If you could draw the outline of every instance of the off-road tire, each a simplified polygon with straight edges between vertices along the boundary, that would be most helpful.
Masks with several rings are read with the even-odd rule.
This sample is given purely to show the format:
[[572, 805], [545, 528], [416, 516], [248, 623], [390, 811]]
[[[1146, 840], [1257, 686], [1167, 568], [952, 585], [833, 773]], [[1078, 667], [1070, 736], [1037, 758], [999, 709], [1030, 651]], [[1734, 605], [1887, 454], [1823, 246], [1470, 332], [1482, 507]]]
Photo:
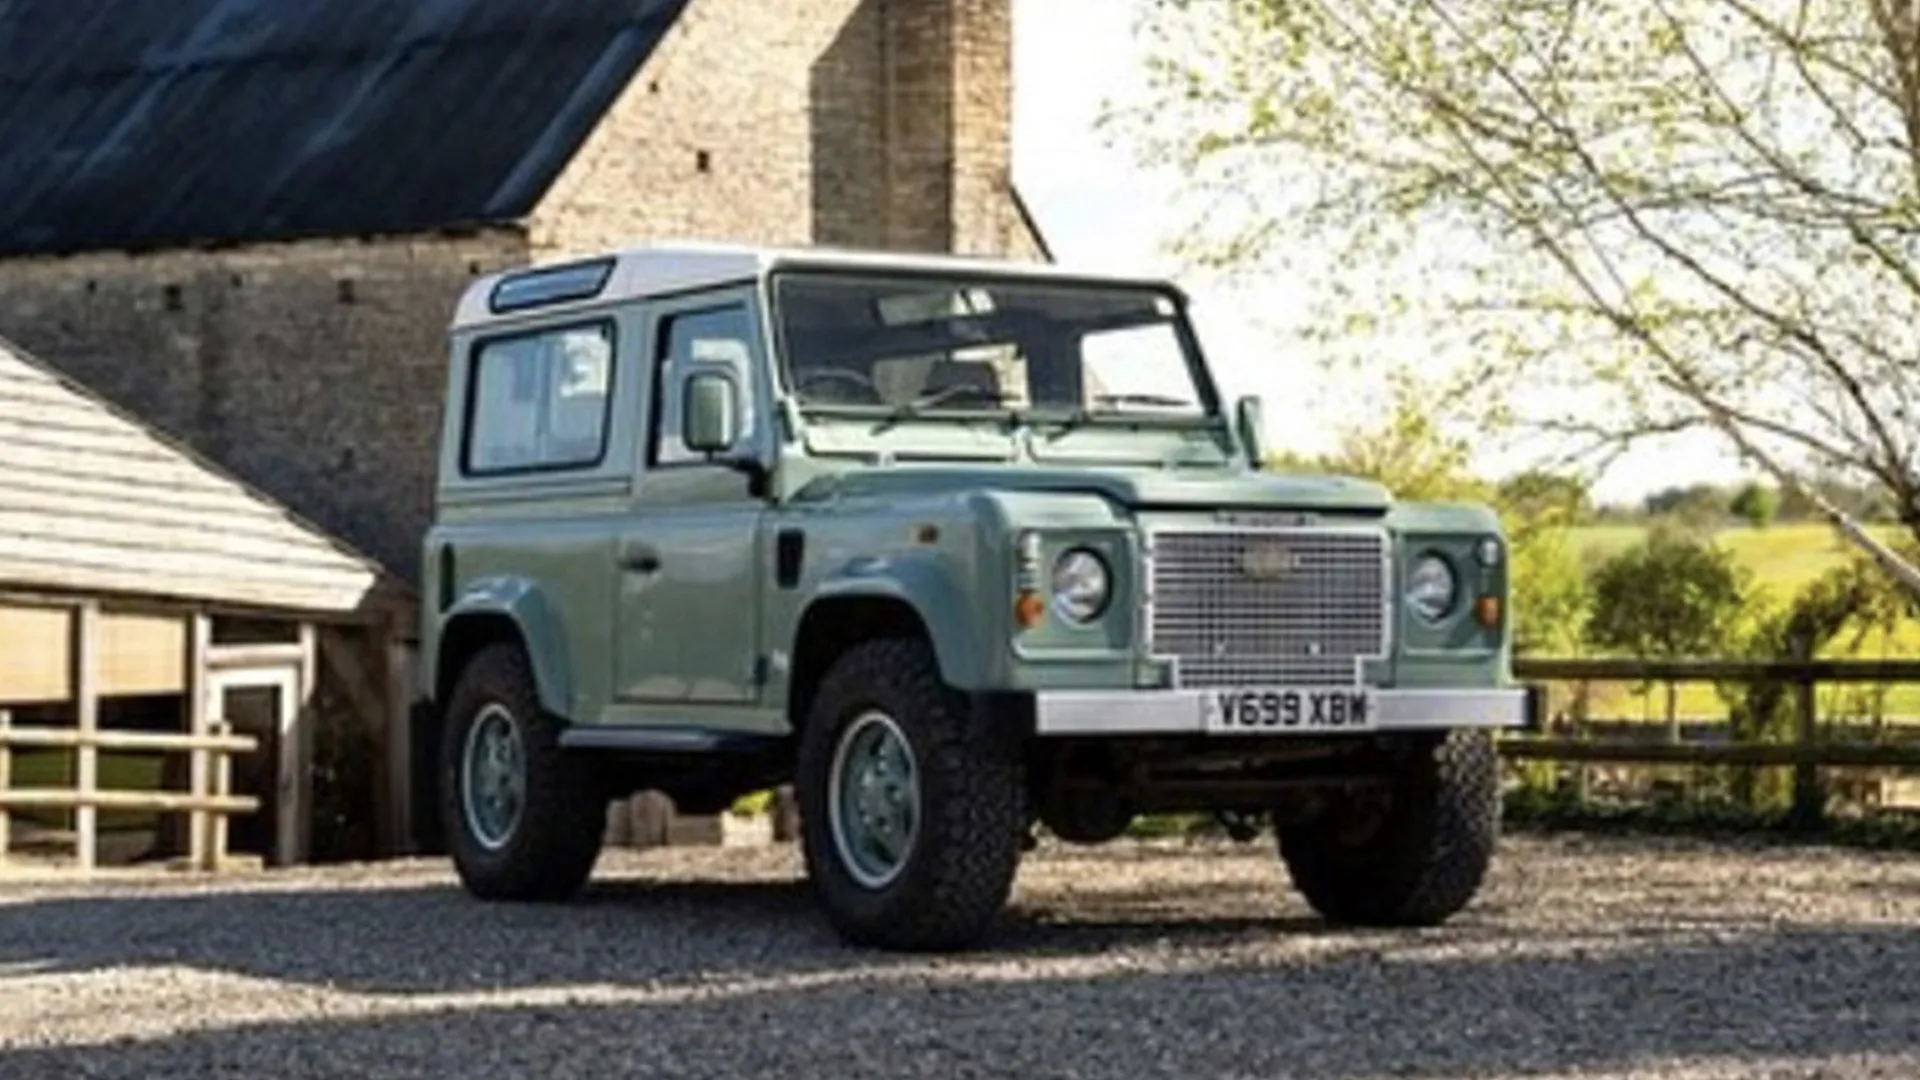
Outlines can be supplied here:
[[[584, 886], [600, 853], [604, 835], [606, 804], [587, 760], [563, 750], [558, 742], [564, 723], [541, 708], [524, 650], [516, 644], [495, 644], [477, 653], [462, 671], [448, 704], [439, 757], [441, 816], [449, 850], [462, 883], [471, 894], [486, 900], [555, 902], [570, 899]], [[470, 833], [462, 808], [462, 757], [468, 732], [484, 708], [496, 703], [508, 709], [519, 728], [526, 771], [524, 805], [511, 837], [499, 851], [489, 851]]]
[[1497, 755], [1490, 736], [1482, 731], [1458, 730], [1413, 750], [1392, 782], [1387, 809], [1363, 840], [1343, 839], [1340, 830], [1353, 824], [1339, 816], [1276, 828], [1280, 853], [1293, 882], [1311, 906], [1331, 923], [1378, 927], [1438, 926], [1465, 907], [1478, 891], [1499, 840], [1500, 810]]
[[[835, 662], [819, 686], [801, 732], [796, 785], [800, 806], [802, 848], [812, 886], [831, 926], [850, 945], [916, 952], [950, 951], [971, 948], [984, 938], [1006, 903], [1020, 861], [1025, 824], [1023, 766], [1019, 740], [992, 716], [977, 715], [967, 697], [944, 684], [929, 644], [917, 639], [879, 639], [853, 646]], [[832, 835], [827, 802], [835, 746], [843, 729], [870, 708], [881, 710], [893, 719], [909, 743], [921, 794], [918, 834], [900, 876], [878, 890], [863, 887], [843, 866]]]

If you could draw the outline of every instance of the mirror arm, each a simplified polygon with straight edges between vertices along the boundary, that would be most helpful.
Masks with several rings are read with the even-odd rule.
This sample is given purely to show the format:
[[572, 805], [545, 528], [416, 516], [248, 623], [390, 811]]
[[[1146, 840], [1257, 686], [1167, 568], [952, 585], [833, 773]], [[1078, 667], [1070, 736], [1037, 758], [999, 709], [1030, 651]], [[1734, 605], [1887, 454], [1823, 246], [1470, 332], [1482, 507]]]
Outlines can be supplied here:
[[756, 497], [764, 495], [771, 478], [771, 472], [762, 462], [750, 457], [724, 456], [718, 451], [708, 451], [705, 455], [706, 464], [723, 467], [741, 474], [748, 479], [751, 493]]

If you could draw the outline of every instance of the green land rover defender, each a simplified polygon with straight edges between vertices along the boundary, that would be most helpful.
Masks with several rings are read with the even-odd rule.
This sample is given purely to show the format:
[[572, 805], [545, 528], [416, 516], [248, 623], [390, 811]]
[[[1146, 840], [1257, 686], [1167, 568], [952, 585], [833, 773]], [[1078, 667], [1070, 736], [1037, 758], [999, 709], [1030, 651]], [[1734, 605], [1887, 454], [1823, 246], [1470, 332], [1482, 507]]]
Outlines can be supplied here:
[[1327, 919], [1358, 925], [1431, 925], [1462, 909], [1479, 889], [1499, 832], [1495, 729], [1532, 726], [1536, 700], [1511, 679], [1507, 560], [1497, 518], [1486, 508], [1403, 503], [1371, 481], [1263, 471], [1258, 399], [1224, 403], [1174, 284], [963, 258], [687, 245], [636, 250], [481, 278], [460, 301], [452, 328], [434, 524], [424, 541], [421, 695], [436, 755], [431, 783], [447, 848], [468, 890], [482, 898], [564, 900], [584, 885], [600, 851], [609, 801], [644, 789], [667, 793], [684, 813], [716, 814], [745, 794], [793, 784], [806, 869], [827, 919], [846, 941], [896, 949], [956, 949], [984, 940], [1040, 827], [1073, 844], [1113, 841], [1141, 814], [1211, 812], [1244, 840], [1271, 822], [1279, 859], [1306, 900]]

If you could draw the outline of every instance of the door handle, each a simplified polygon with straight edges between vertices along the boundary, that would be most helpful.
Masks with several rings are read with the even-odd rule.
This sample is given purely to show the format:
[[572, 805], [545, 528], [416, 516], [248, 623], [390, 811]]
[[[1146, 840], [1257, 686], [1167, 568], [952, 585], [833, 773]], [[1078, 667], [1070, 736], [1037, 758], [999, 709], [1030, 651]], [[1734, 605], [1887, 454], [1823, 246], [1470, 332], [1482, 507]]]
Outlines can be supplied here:
[[658, 551], [650, 545], [642, 544], [629, 544], [623, 546], [619, 562], [624, 569], [642, 573], [652, 573], [660, 570], [661, 562]]

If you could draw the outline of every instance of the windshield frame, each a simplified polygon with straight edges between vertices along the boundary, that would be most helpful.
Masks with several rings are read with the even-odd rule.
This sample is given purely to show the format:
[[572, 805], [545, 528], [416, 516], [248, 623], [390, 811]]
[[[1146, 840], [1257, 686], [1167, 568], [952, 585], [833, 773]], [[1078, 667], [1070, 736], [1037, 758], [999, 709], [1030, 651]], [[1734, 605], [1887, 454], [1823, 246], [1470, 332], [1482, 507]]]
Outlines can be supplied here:
[[[1189, 316], [1189, 300], [1178, 287], [1164, 281], [1077, 276], [1069, 273], [1021, 273], [989, 268], [974, 270], [906, 265], [897, 267], [839, 266], [827, 262], [780, 265], [763, 276], [764, 303], [778, 393], [803, 415], [832, 419], [873, 420], [889, 423], [1011, 421], [1023, 426], [1040, 427], [1093, 425], [1183, 429], [1217, 428], [1229, 423], [1226, 407]], [[780, 284], [787, 279], [824, 279], [859, 283], [925, 282], [938, 286], [1124, 292], [1147, 294], [1164, 299], [1173, 307], [1168, 322], [1180, 347], [1181, 361], [1198, 397], [1199, 414], [1051, 406], [1001, 407], [934, 405], [903, 414], [899, 406], [840, 403], [809, 403], [798, 396], [791, 366], [787, 322], [783, 314]]]

